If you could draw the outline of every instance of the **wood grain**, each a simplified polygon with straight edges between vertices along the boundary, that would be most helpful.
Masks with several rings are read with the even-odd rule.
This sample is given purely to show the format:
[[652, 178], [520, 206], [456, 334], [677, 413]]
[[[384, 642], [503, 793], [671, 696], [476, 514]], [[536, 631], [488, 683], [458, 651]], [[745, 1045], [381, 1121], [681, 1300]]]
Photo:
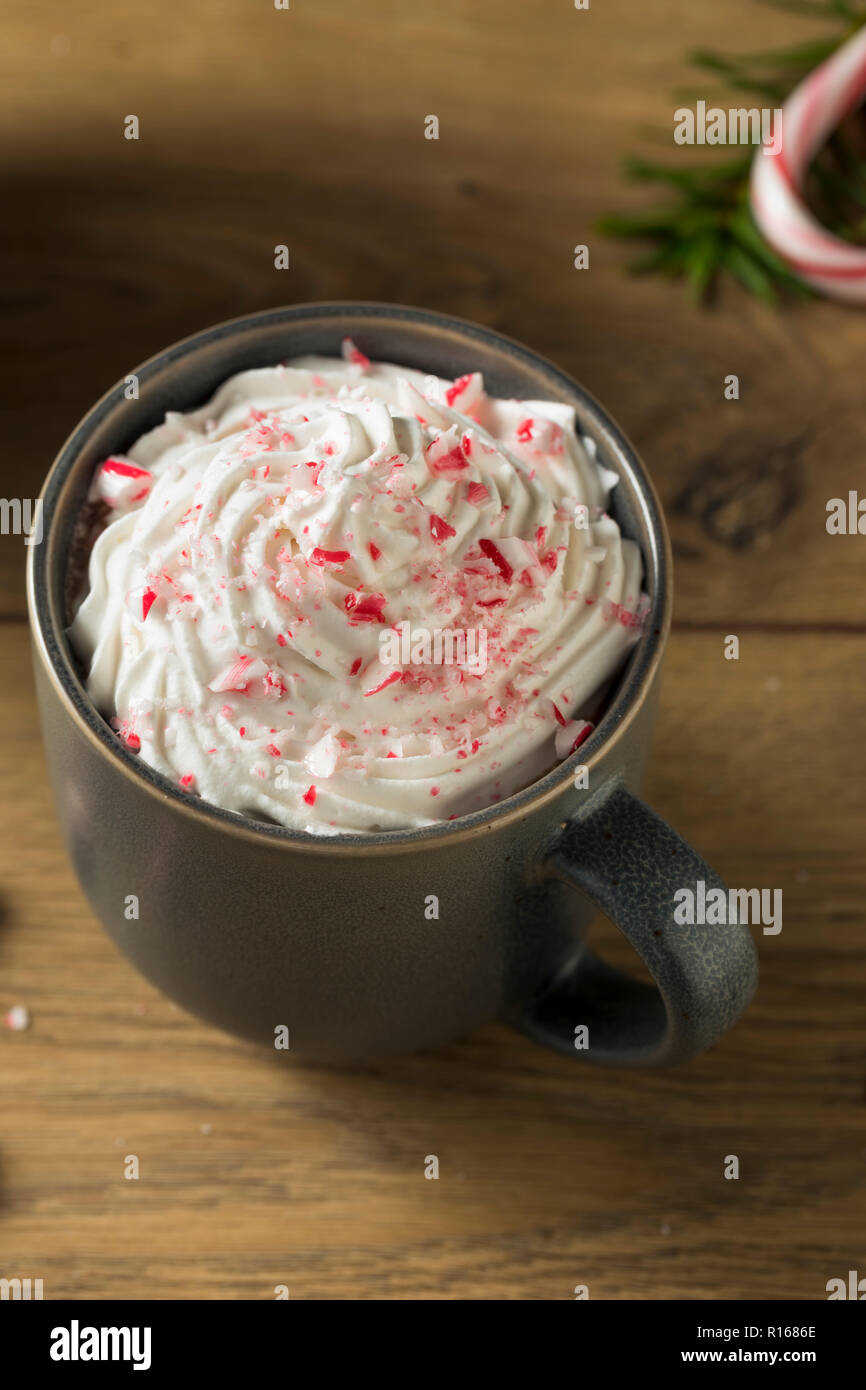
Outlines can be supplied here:
[[[49, 1297], [268, 1298], [281, 1282], [298, 1298], [567, 1298], [576, 1283], [588, 1283], [593, 1297], [817, 1298], [829, 1278], [857, 1265], [865, 1151], [862, 907], [866, 881], [857, 834], [864, 812], [862, 781], [845, 776], [850, 746], [833, 731], [862, 727], [866, 710], [858, 637], [812, 638], [812, 680], [803, 680], [801, 637], [776, 634], [746, 641], [739, 665], [722, 661], [720, 634], [682, 633], [672, 641], [648, 798], [707, 854], [732, 884], [783, 888], [785, 925], [779, 937], [758, 937], [763, 981], [757, 1000], [736, 1031], [694, 1067], [666, 1075], [603, 1074], [546, 1053], [504, 1028], [493, 1027], [439, 1052], [342, 1072], [297, 1064], [285, 1066], [184, 1016], [131, 970], [94, 923], [64, 857], [54, 825], [30, 691], [20, 688], [8, 700], [0, 753], [9, 829], [3, 838], [4, 925], [0, 930], [1, 1003], [27, 1002], [34, 1019], [29, 1032], [0, 1034], [4, 1123], [0, 1151], [0, 1232], [5, 1266], [41, 1274]], [[809, 723], [819, 699], [824, 713], [810, 740], [822, 750], [821, 765], [791, 756], [790, 732]], [[25, 666], [25, 632], [8, 623], [0, 632], [4, 670]], [[629, 960], [610, 929], [598, 929], [599, 945], [622, 966]], [[434, 1152], [441, 1161], [439, 1183], [424, 1180], [424, 1158]], [[724, 1157], [740, 1156], [740, 1181], [724, 1181]], [[817, 815], [813, 799], [824, 784], [839, 794]], [[140, 1181], [122, 1177], [127, 1153], [140, 1158]]]
[[[630, 201], [616, 168], [643, 125], [670, 125], [681, 49], [785, 43], [816, 28], [743, 0], [723, 11], [667, 0], [574, 10], [561, 5], [295, 1], [287, 15], [242, 0], [125, 9], [121, 25], [96, 1], [63, 8], [36, 0], [9, 17], [0, 104], [12, 222], [3, 296], [11, 412], [0, 482], [4, 497], [33, 495], [63, 436], [100, 392], [151, 352], [211, 322], [266, 305], [317, 298], [382, 298], [449, 310], [521, 337], [575, 374], [615, 412], [648, 460], [669, 515], [677, 560], [676, 616], [647, 796], [735, 885], [783, 888], [783, 933], [759, 938], [763, 986], [743, 1023], [702, 1061], [677, 1073], [635, 1076], [582, 1069], [497, 1026], [440, 1052], [343, 1072], [277, 1063], [183, 1015], [133, 972], [98, 929], [68, 867], [54, 823], [28, 675], [19, 537], [0, 537], [0, 660], [6, 673], [0, 723], [0, 1012], [20, 1001], [33, 1012], [28, 1032], [0, 1031], [0, 1274], [43, 1277], [46, 1298], [269, 1298], [285, 1282], [294, 1298], [569, 1298], [579, 1282], [597, 1298], [823, 1298], [826, 1281], [863, 1263], [866, 1050], [863, 1031], [864, 626], [864, 538], [826, 536], [825, 503], [862, 479], [864, 317], [827, 303], [776, 313], [730, 292], [712, 313], [694, 309], [677, 286], [623, 278], [623, 250], [593, 236], [595, 218]], [[601, 923], [597, 939], [622, 964], [628, 949]], [[591, 243], [591, 270], [573, 271], [572, 246]], [[292, 271], [273, 270], [275, 243], [291, 245]], [[141, 141], [122, 140], [123, 116], [140, 115]], [[740, 661], [722, 659], [724, 634], [741, 635]], [[423, 141], [425, 114], [439, 114], [440, 142]], [[723, 377], [740, 375], [741, 400], [723, 400]], [[724, 1155], [740, 1156], [740, 1181], [723, 1180]], [[122, 1177], [128, 1153], [141, 1161], [139, 1182]], [[428, 1153], [441, 1161], [439, 1182], [423, 1179]]]

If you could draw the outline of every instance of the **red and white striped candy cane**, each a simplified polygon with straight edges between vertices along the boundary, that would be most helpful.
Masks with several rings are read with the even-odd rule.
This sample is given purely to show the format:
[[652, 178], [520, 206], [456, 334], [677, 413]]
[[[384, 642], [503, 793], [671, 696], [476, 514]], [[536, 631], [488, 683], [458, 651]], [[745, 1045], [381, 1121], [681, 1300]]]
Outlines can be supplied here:
[[812, 158], [828, 136], [859, 103], [866, 91], [866, 30], [860, 30], [797, 87], [782, 109], [781, 150], [774, 155], [759, 149], [753, 162], [751, 176], [751, 205], [757, 223], [769, 244], [803, 280], [826, 295], [866, 304], [866, 250], [846, 243], [823, 227], [805, 208], [801, 190]]

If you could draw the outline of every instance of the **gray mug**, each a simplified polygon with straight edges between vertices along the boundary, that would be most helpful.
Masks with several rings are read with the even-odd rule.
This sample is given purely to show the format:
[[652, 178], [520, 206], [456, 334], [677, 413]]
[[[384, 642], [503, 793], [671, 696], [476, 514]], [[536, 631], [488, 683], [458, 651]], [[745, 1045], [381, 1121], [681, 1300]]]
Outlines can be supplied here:
[[[93, 407], [62, 447], [42, 491], [44, 540], [29, 549], [28, 590], [39, 706], [60, 823], [76, 871], [93, 909], [117, 945], [153, 983], [191, 1012], [238, 1036], [325, 1061], [347, 1061], [443, 1044], [490, 1020], [502, 1019], [571, 1056], [605, 1064], [657, 1066], [686, 1060], [719, 1039], [746, 1007], [755, 989], [758, 968], [752, 939], [745, 926], [676, 925], [673, 893], [700, 881], [721, 888], [719, 876], [637, 794], [649, 745], [672, 603], [670, 547], [656, 494], [633, 448], [606, 413], [579, 385], [534, 352], [486, 328], [414, 308], [366, 303], [326, 303], [269, 310], [216, 326], [170, 347], [138, 368], [139, 398], [129, 400], [122, 381]], [[76, 522], [96, 463], [123, 450], [170, 411], [198, 407], [231, 374], [305, 353], [335, 355], [348, 335], [370, 356], [450, 377], [480, 369], [492, 395], [566, 401], [576, 408], [579, 432], [595, 441], [600, 461], [619, 475], [611, 508], [623, 532], [641, 546], [651, 604], [646, 626], [595, 730], [580, 749], [536, 784], [484, 811], [429, 828], [320, 838], [245, 819], [183, 793], [127, 750], [90, 703], [64, 632], [69, 621], [67, 567]], [[585, 929], [599, 908], [616, 923], [648, 967], [654, 987], [612, 968], [585, 947]], [[438, 919], [424, 914], [430, 895], [438, 897]], [[129, 895], [138, 897], [138, 919], [126, 917]]]

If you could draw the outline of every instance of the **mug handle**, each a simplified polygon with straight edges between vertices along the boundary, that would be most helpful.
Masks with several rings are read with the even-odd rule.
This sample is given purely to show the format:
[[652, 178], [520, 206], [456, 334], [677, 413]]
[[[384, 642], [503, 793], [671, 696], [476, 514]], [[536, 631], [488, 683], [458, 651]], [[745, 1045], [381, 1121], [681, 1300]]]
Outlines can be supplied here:
[[[547, 1047], [600, 1064], [637, 1067], [671, 1065], [687, 1060], [719, 1040], [749, 1004], [758, 982], [757, 954], [747, 925], [678, 925], [674, 920], [674, 891], [696, 887], [697, 880], [728, 893], [721, 879], [675, 830], [616, 779], [607, 785], [584, 810], [564, 824], [561, 833], [546, 852], [542, 872], [574, 885], [617, 925], [641, 957], [655, 980], [655, 988], [616, 970], [584, 948], [559, 979], [515, 1021], [519, 1029]], [[587, 1047], [576, 1041], [579, 1024], [588, 1027]]]

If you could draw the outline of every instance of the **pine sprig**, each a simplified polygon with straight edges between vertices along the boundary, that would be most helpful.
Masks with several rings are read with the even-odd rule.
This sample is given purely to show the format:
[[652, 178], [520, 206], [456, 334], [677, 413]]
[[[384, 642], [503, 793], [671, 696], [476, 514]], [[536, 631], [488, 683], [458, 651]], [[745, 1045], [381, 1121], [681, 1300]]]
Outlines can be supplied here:
[[[635, 214], [606, 216], [596, 225], [604, 235], [648, 242], [648, 251], [628, 264], [633, 273], [658, 273], [673, 279], [685, 279], [696, 299], [705, 301], [725, 274], [768, 303], [807, 297], [812, 293], [768, 246], [754, 222], [749, 205], [749, 177], [754, 150], [751, 146], [736, 158], [720, 159], [716, 145], [715, 157], [685, 168], [633, 157], [625, 162], [625, 176], [633, 182], [658, 185], [668, 192], [662, 205]], [[789, 47], [757, 53], [726, 55], [700, 50], [689, 55], [690, 65], [719, 79], [730, 92], [749, 92], [779, 107], [796, 85], [836, 50], [847, 37], [866, 22], [866, 4], [843, 0], [762, 0], [773, 7], [827, 21], [835, 27], [833, 34]], [[844, 238], [857, 242], [866, 236], [866, 159], [841, 132], [835, 132], [811, 165], [806, 191], [823, 223]]]

